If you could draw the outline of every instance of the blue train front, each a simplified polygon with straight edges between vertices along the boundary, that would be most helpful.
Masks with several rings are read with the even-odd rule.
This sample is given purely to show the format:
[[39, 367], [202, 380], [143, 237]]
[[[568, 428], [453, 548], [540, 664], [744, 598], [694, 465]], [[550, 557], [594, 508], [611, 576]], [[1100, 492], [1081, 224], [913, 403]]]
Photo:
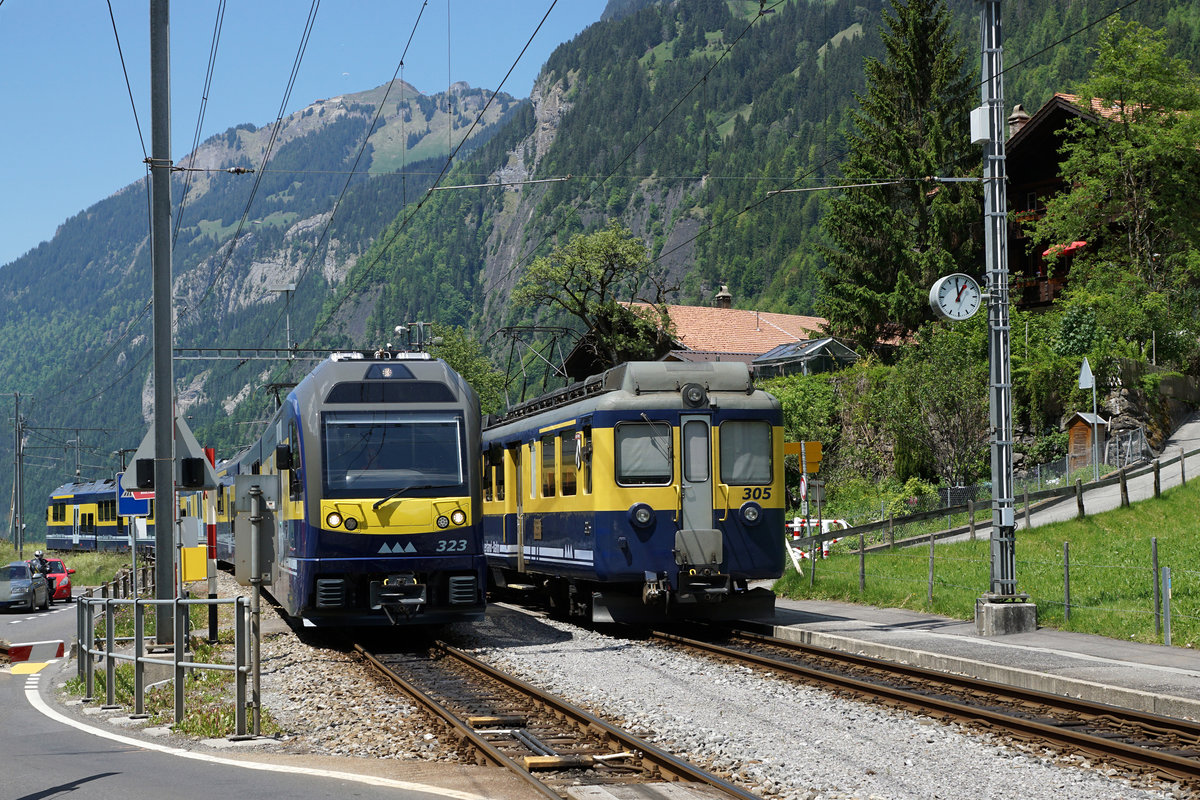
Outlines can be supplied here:
[[247, 507], [246, 498], [234, 498], [237, 475], [277, 475], [278, 501], [271, 514], [275, 529], [264, 533], [274, 537], [270, 592], [291, 616], [310, 626], [432, 624], [481, 619], [484, 613], [486, 567], [481, 545], [479, 455], [480, 419], [478, 397], [465, 381], [444, 363], [423, 353], [385, 354], [344, 353], [331, 356], [294, 388], [257, 443], [217, 469], [222, 483], [218, 512], [218, 555], [224, 561], [235, 561], [231, 519]]
[[773, 614], [774, 594], [766, 588], [749, 588], [750, 581], [778, 578], [784, 567], [783, 417], [777, 399], [754, 387], [746, 365], [731, 363], [689, 364], [633, 361], [561, 391], [517, 406], [498, 419], [488, 419], [484, 432], [484, 539], [493, 581], [500, 587], [536, 587], [547, 591], [552, 605], [565, 614], [588, 616], [595, 621], [633, 623], [675, 619], [725, 619]]

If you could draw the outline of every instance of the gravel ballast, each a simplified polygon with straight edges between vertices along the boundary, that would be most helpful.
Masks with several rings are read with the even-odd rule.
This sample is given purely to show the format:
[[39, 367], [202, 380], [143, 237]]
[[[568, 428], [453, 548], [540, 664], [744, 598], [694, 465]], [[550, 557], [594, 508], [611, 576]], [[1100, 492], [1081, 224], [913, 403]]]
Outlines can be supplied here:
[[[694, 655], [495, 607], [483, 623], [448, 627], [444, 638], [501, 667], [694, 762], [724, 774], [762, 796], [789, 800], [904, 799], [1018, 797], [1027, 800], [1133, 800], [1193, 796], [1164, 783], [1133, 785], [1114, 770], [1096, 767], [1081, 758], [1061, 760], [1052, 753], [1012, 747], [1002, 740], [929, 719], [846, 699]], [[265, 638], [262, 682], [265, 707], [288, 733], [282, 744], [288, 751], [351, 756], [452, 761], [459, 758], [441, 731], [408, 701], [389, 699], [393, 691], [379, 687], [371, 670], [352, 655], [309, 646], [289, 631]]]

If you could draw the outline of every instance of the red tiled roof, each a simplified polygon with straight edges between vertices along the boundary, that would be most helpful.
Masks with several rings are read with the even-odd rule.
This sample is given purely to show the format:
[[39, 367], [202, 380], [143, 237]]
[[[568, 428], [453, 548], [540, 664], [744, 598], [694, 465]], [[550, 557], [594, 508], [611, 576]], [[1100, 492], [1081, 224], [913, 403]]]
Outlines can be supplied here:
[[[1110, 120], [1119, 118], [1124, 108], [1123, 104], [1118, 101], [1109, 101], [1099, 98], [1090, 98], [1090, 109], [1096, 115]], [[1060, 98], [1076, 106], [1080, 105], [1081, 99], [1077, 94], [1061, 93], [1055, 93], [1055, 97]], [[1137, 104], [1134, 108], [1145, 109], [1145, 105]]]
[[781, 344], [821, 337], [826, 322], [825, 318], [748, 310], [697, 306], [668, 305], [667, 310], [675, 329], [675, 339], [690, 350], [726, 353], [753, 354], [761, 355]]

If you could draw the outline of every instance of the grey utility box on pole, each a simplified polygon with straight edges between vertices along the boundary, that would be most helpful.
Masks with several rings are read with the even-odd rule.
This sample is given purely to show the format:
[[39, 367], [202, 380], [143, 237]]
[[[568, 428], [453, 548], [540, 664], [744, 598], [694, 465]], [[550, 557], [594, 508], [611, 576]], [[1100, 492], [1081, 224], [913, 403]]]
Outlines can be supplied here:
[[270, 565], [274, 562], [275, 546], [276, 513], [279, 499], [279, 479], [277, 475], [239, 475], [235, 477], [234, 555], [235, 577], [240, 585], [271, 585]]

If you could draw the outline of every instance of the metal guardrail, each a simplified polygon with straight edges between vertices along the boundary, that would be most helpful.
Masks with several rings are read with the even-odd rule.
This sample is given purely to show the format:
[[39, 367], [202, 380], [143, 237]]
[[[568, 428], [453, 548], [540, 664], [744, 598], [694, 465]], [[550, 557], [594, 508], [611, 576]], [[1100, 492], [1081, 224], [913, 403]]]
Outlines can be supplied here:
[[[235, 676], [235, 738], [247, 738], [247, 681], [253, 669], [250, 663], [250, 602], [246, 597], [188, 599], [100, 598], [80, 596], [77, 607], [78, 671], [85, 684], [85, 702], [94, 700], [96, 660], [103, 660], [105, 667], [106, 710], [120, 708], [115, 699], [115, 669], [118, 661], [132, 662], [134, 666], [134, 712], [130, 718], [145, 718], [146, 665], [158, 665], [172, 667], [175, 693], [174, 718], [177, 724], [184, 716], [184, 678], [188, 669], [207, 669], [233, 672]], [[187, 608], [194, 605], [234, 605], [234, 664], [206, 663], [193, 661], [187, 658]], [[147, 654], [145, 630], [145, 607], [163, 605], [173, 606], [173, 630], [184, 634], [175, 637], [171, 658], [155, 658]], [[132, 606], [134, 617], [134, 637], [115, 637], [115, 613], [118, 608]], [[102, 648], [97, 644], [95, 623], [102, 610], [105, 634]], [[255, 733], [258, 733], [261, 708], [257, 692], [253, 699]], [[118, 653], [117, 644], [133, 642], [133, 653]]]

